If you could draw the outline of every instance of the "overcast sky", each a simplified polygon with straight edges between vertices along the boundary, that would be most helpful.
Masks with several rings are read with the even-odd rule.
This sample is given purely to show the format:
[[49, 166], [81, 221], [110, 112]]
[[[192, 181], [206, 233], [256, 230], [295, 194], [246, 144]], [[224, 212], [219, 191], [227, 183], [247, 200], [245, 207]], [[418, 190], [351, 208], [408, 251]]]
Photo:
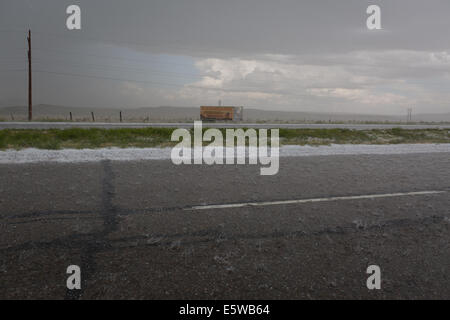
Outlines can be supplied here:
[[[450, 112], [450, 1], [446, 0], [338, 0], [126, 0], [89, 0], [85, 1], [47, 0], [1, 0], [0, 8], [0, 106], [27, 105], [26, 30], [32, 29], [34, 103], [73, 106], [130, 108], [140, 107], [216, 105], [220, 98], [225, 105], [240, 105], [270, 110], [283, 110], [385, 114], [405, 114], [407, 108], [412, 107], [415, 113], [437, 113]], [[81, 7], [82, 30], [69, 31], [66, 27], [66, 7], [74, 3]], [[382, 30], [368, 30], [366, 26], [366, 9], [371, 3], [381, 6]]]

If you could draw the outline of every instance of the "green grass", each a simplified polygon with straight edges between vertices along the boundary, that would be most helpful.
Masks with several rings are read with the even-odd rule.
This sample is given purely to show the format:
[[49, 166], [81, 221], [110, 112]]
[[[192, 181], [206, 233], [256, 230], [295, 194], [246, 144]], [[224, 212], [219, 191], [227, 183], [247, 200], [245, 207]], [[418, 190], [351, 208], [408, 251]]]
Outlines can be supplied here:
[[173, 129], [162, 128], [124, 129], [84, 129], [74, 128], [65, 130], [53, 129], [45, 130], [23, 129], [25, 130], [14, 129], [0, 130], [0, 149], [6, 149], [10, 148], [15, 149], [29, 148], [50, 149], [73, 148], [77, 149], [84, 148], [119, 147], [139, 147], [166, 146], [171, 144], [170, 139]]
[[[105, 129], [86, 129], [74, 128], [65, 130], [53, 129], [46, 130], [28, 129], [12, 129], [0, 130], [0, 149], [20, 149], [27, 148], [50, 149], [75, 148], [75, 149], [88, 148], [117, 147], [168, 147], [177, 144], [169, 140], [174, 129], [169, 128]], [[450, 143], [450, 134], [448, 130], [431, 129], [417, 130], [399, 129], [377, 130], [364, 130], [360, 131], [345, 129], [280, 129], [280, 145], [318, 145], [341, 144], [388, 144], [411, 143]], [[225, 137], [225, 128], [221, 130]]]
[[280, 129], [280, 136], [282, 144], [301, 144], [299, 145], [311, 144], [348, 143], [361, 143], [362, 141], [371, 142], [371, 137], [367, 131], [361, 131], [345, 129]]
[[393, 129], [358, 130], [340, 129], [286, 129], [288, 130], [280, 129], [281, 144], [307, 145], [342, 144], [389, 144], [412, 143], [450, 143], [450, 134], [448, 130], [432, 129], [414, 130], [395, 128]]

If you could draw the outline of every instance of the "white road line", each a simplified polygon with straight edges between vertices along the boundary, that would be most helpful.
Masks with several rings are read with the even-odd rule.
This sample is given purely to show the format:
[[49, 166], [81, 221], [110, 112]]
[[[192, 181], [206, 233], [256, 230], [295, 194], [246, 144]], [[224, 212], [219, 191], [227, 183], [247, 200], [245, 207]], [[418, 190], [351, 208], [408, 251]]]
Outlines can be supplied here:
[[338, 197], [320, 198], [304, 199], [290, 200], [278, 201], [256, 202], [248, 202], [228, 204], [206, 205], [195, 206], [183, 209], [186, 210], [199, 210], [218, 209], [235, 208], [239, 208], [249, 206], [257, 207], [258, 206], [287, 205], [285, 204], [299, 204], [321, 202], [325, 202], [347, 200], [371, 199], [382, 198], [396, 197], [409, 196], [413, 196], [428, 195], [445, 193], [447, 191], [421, 191], [419, 192], [393, 193], [385, 194], [362, 195], [356, 196], [346, 196]]

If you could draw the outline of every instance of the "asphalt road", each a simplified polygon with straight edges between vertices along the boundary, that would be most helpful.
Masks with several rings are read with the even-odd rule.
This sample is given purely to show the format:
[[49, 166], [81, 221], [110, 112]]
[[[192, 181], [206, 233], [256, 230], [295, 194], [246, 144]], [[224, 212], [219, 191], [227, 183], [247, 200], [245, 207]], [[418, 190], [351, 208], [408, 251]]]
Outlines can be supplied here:
[[[204, 122], [202, 126], [213, 128], [243, 128], [268, 129], [272, 128], [303, 129], [324, 129], [339, 128], [357, 130], [386, 129], [398, 128], [411, 129], [450, 129], [450, 124], [421, 125], [381, 124], [281, 124], [237, 123], [220, 123]], [[159, 128], [193, 128], [193, 122], [187, 123], [115, 123], [63, 122], [0, 122], [0, 129], [57, 129], [80, 128], [103, 128], [107, 129], [118, 128], [144, 128], [148, 127]]]
[[[417, 155], [326, 156], [280, 159], [280, 173], [275, 176], [259, 176], [259, 166], [175, 166], [169, 161], [114, 162], [108, 161], [80, 164], [63, 164], [51, 163], [0, 165], [0, 298], [27, 298], [86, 299], [98, 298], [199, 299], [271, 299], [358, 298], [377, 299], [450, 298], [450, 153]], [[73, 264], [81, 266], [82, 290], [66, 290], [66, 267]], [[368, 290], [366, 268], [373, 263], [381, 268], [382, 290]], [[322, 199], [308, 202], [273, 202], [302, 199]], [[436, 191], [441, 193], [408, 194], [421, 191]], [[249, 201], [260, 205], [244, 206]], [[227, 204], [242, 205], [220, 207]]]

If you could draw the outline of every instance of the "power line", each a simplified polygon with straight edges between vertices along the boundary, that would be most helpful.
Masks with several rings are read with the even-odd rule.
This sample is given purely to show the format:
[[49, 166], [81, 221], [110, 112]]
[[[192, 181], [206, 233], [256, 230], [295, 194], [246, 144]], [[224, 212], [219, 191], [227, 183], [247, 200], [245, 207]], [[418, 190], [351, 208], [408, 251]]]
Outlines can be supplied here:
[[[34, 33], [40, 34], [45, 36], [49, 36], [63, 38], [65, 39], [70, 38], [83, 41], [87, 41], [92, 42], [97, 44], [100, 42], [108, 44], [115, 44], [128, 46], [143, 47], [151, 47], [153, 48], [158, 47], [153, 44], [146, 43], [142, 42], [137, 42], [118, 40], [113, 39], [97, 38], [90, 36], [86, 37], [86, 36], [83, 37], [71, 34], [64, 34], [49, 32], [38, 31], [34, 31]], [[211, 54], [215, 55], [219, 52], [210, 50], [200, 49], [197, 47], [193, 48], [193, 47], [182, 46], [178, 44], [173, 44], [165, 43], [162, 45], [158, 45], [161, 47], [169, 47], [181, 49], [186, 50], [191, 50], [195, 49], [198, 52]]]
[[0, 33], [22, 33], [26, 32], [26, 30], [12, 29], [0, 29]]
[[[132, 73], [142, 75], [154, 75], [158, 77], [177, 79], [177, 78], [189, 80], [193, 81], [199, 79], [192, 76], [186, 76], [174, 74], [166, 74], [163, 72], [143, 70], [138, 70], [136, 71], [132, 71]], [[119, 67], [114, 68], [110, 69], [106, 69], [105, 67], [92, 65], [70, 64], [65, 63], [66, 66], [73, 67], [89, 67], [90, 70], [93, 69], [105, 72], [119, 72], [123, 73], [131, 70], [128, 69], [122, 69]], [[45, 63], [38, 60], [33, 64], [37, 65], [36, 64], [40, 66], [46, 66], [46, 63]]]
[[162, 61], [161, 61], [155, 58], [138, 59], [122, 57], [113, 56], [97, 54], [77, 52], [66, 51], [58, 49], [52, 49], [52, 50], [44, 48], [34, 48], [34, 50], [50, 52], [50, 53], [59, 52], [65, 54], [75, 54], [81, 56], [89, 56], [104, 59], [118, 60], [123, 61], [141, 62], [143, 63], [156, 62], [159, 64], [165, 64], [173, 66], [173, 65], [177, 66], [190, 67], [193, 65], [186, 63]]
[[[52, 33], [40, 31], [33, 31], [33, 34], [46, 35], [48, 36], [59, 37], [66, 39], [69, 38], [73, 38], [79, 40], [92, 42], [96, 44], [102, 42], [109, 45], [114, 44], [123, 44], [129, 46], [131, 45], [136, 46], [141, 46], [150, 47], [150, 44], [138, 43], [139, 42], [122, 41], [89, 37], [81, 37], [69, 34]], [[190, 64], [177, 62], [172, 62], [156, 61], [158, 60], [153, 58], [139, 59], [135, 59], [122, 57], [93, 54], [66, 51], [53, 49], [52, 51], [58, 51], [67, 54], [77, 54], [85, 56], [95, 56], [101, 58], [124, 60], [139, 62], [148, 62], [152, 60], [160, 63], [164, 63], [172, 65], [187, 66], [191, 66]], [[10, 29], [12, 30], [0, 30], [0, 32], [28, 32], [28, 30]], [[177, 47], [187, 49], [195, 49], [172, 44], [163, 44], [166, 46]], [[33, 48], [33, 50], [51, 51], [46, 48], [41, 48]], [[209, 53], [213, 54], [217, 54], [217, 52], [210, 51]], [[203, 50], [198, 52], [207, 53], [207, 51]]]
[[40, 70], [35, 70], [32, 72], [37, 73], [52, 74], [57, 75], [70, 76], [77, 77], [99, 79], [104, 80], [111, 80], [116, 81], [129, 82], [144, 83], [176, 87], [181, 87], [199, 89], [215, 91], [228, 92], [246, 92], [250, 90], [256, 90], [256, 88], [242, 88], [239, 90], [218, 88], [214, 88], [194, 85], [188, 85], [169, 83], [161, 82], [146, 80], [140, 80], [120, 78], [89, 75], [63, 72], [59, 72]]
[[[187, 78], [191, 79], [194, 78], [205, 77], [209, 75], [204, 74], [186, 73], [182, 72], [168, 71], [144, 68], [140, 67], [134, 67], [123, 65], [107, 65], [103, 64], [81, 63], [67, 62], [67, 60], [61, 59], [57, 59], [56, 61], [65, 65], [79, 67], [109, 68], [114, 69], [129, 70], [135, 72], [140, 72], [165, 74], [169, 74], [175, 76]], [[37, 60], [39, 63], [46, 63], [45, 61], [55, 62], [56, 59], [48, 59], [39, 57]], [[43, 62], [39, 62], [39, 61], [43, 60]]]
[[19, 56], [13, 57], [0, 57], [1, 60], [20, 60], [22, 61], [24, 59], [25, 55], [22, 57], [17, 57]]
[[146, 83], [162, 85], [177, 86], [181, 86], [181, 85], [165, 83], [153, 81], [143, 80], [126, 79], [122, 78], [108, 77], [100, 76], [88, 75], [71, 73], [63, 72], [59, 72], [40, 70], [34, 70], [34, 72], [39, 73], [51, 74], [69, 76], [88, 78], [100, 79], [109, 80], [119, 81], [132, 82]]
[[[224, 92], [239, 92], [258, 91], [258, 88], [246, 88], [240, 87], [239, 90], [206, 87], [204, 86], [179, 84], [147, 80], [128, 79], [119, 77], [112, 77], [65, 72], [61, 72], [38, 69], [33, 71], [37, 73], [66, 76], [87, 78], [116, 81], [142, 83], [165, 86], [191, 88], [195, 88], [205, 90], [210, 90]], [[133, 69], [142, 72], [176, 75], [178, 77], [190, 75], [198, 77], [212, 76], [210, 75], [206, 75], [189, 73], [161, 71], [152, 69], [148, 70], [143, 70], [140, 68], [131, 68], [128, 66], [115, 66], [95, 64], [85, 64], [80, 65], [82, 66], [90, 66], [94, 68], [104, 68]], [[28, 51], [29, 91], [29, 108], [30, 120], [31, 118], [31, 78], [32, 74], [31, 67], [31, 35], [28, 30]], [[80, 55], [87, 56], [93, 56], [101, 58], [113, 59], [123, 61], [135, 61], [148, 63], [149, 59], [145, 60], [120, 57], [115, 57], [96, 54], [89, 54], [79, 53]], [[24, 69], [12, 69], [8, 70], [4, 70], [1, 72], [21, 72], [26, 70]], [[52, 53], [57, 52], [58, 50], [54, 50], [38, 48], [37, 50], [46, 51]], [[64, 52], [64, 54], [78, 54], [78, 53], [59, 50], [60, 52]], [[64, 60], [61, 61], [66, 65], [78, 65], [75, 63], [69, 63]], [[165, 62], [161, 62], [173, 65], [178, 63]], [[39, 60], [38, 58], [38, 63], [41, 64], [46, 63]], [[178, 64], [185, 66], [188, 64]], [[15, 59], [19, 57], [14, 57]]]
[[19, 72], [26, 71], [26, 69], [10, 69], [6, 70], [0, 70], [0, 72]]
[[[125, 70], [129, 70], [134, 72], [155, 74], [161, 74], [166, 77], [176, 76], [182, 78], [191, 79], [195, 78], [196, 79], [200, 77], [213, 77], [213, 75], [209, 74], [181, 72], [171, 71], [158, 70], [154, 69], [149, 69], [145, 67], [134, 67], [126, 65], [119, 65], [121, 66], [114, 65], [96, 64], [81, 62], [83, 63], [78, 63], [68, 62], [64, 59], [58, 59], [60, 62], [70, 66], [81, 67], [90, 66], [96, 68], [112, 68]], [[39, 57], [37, 60], [45, 60], [53, 62], [56, 60], [54, 58], [48, 59]], [[257, 79], [253, 79], [252, 82], [261, 83], [265, 83], [265, 80]], [[166, 62], [167, 64], [171, 64], [170, 62]], [[32, 48], [35, 50], [40, 50], [38, 49]], [[169, 74], [167, 76], [163, 74]], [[99, 54], [95, 56], [100, 56]], [[121, 58], [116, 58], [121, 60]], [[125, 58], [124, 60], [129, 60]]]

